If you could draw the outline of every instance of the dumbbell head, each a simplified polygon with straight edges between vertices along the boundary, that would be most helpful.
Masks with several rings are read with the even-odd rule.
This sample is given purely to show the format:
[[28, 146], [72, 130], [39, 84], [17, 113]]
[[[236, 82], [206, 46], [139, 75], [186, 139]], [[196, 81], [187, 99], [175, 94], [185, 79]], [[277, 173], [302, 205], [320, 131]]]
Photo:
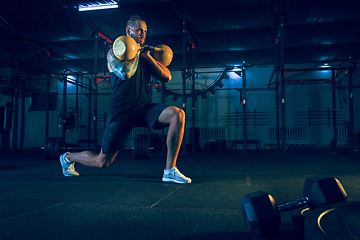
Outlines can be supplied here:
[[281, 219], [280, 212], [273, 197], [270, 195], [261, 191], [251, 193], [244, 196], [241, 202], [241, 209], [245, 223], [246, 227], [251, 234], [254, 239], [262, 238], [266, 238], [270, 239], [277, 236], [281, 225]]
[[281, 225], [281, 217], [280, 212], [295, 209], [305, 205], [310, 205], [311, 208], [315, 208], [322, 205], [343, 202], [345, 201], [347, 195], [342, 185], [336, 178], [330, 177], [314, 177], [306, 179], [303, 190], [304, 198], [298, 199], [293, 201], [277, 205], [273, 197], [270, 195], [261, 191], [245, 195], [242, 200], [241, 205], [241, 209], [246, 226], [253, 238], [273, 238], [277, 235]]
[[333, 177], [313, 177], [306, 179], [304, 184], [303, 191], [303, 198], [298, 199], [288, 202], [283, 203], [278, 206], [280, 211], [287, 211], [298, 208], [304, 205], [309, 205], [311, 209], [316, 208], [320, 206], [334, 203], [345, 202], [347, 195], [340, 181]]
[[309, 199], [309, 205], [312, 209], [324, 205], [342, 202], [346, 200], [347, 195], [342, 185], [339, 180], [333, 177], [314, 177], [306, 179], [304, 184], [303, 191], [303, 195]]

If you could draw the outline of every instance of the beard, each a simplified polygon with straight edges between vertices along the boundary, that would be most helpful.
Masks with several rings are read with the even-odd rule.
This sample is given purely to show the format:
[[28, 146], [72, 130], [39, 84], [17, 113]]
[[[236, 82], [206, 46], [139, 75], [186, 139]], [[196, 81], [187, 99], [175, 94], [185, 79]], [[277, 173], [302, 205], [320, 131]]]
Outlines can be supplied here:
[[136, 35], [132, 33], [130, 33], [130, 37], [131, 37], [139, 44], [140, 44], [141, 47], [143, 47], [145, 43], [145, 39], [143, 42], [140, 36], [138, 37], [134, 36]]

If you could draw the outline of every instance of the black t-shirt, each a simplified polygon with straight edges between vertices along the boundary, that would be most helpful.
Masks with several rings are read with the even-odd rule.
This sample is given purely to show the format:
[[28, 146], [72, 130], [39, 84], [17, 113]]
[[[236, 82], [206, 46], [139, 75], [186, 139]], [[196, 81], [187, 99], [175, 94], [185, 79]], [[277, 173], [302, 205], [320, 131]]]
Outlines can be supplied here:
[[131, 114], [132, 111], [136, 111], [140, 109], [151, 101], [150, 92], [150, 66], [148, 62], [144, 59], [140, 57], [138, 67], [134, 75], [130, 79], [126, 80], [122, 80], [113, 73], [110, 73], [111, 85], [111, 98], [109, 106], [109, 114], [113, 116], [123, 115], [124, 113]]

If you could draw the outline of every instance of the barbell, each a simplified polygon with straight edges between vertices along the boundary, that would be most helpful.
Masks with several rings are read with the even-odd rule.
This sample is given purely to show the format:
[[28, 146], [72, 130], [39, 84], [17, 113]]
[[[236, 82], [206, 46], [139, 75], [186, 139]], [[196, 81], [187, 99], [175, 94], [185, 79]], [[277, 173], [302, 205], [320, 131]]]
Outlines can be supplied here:
[[311, 210], [324, 205], [343, 202], [346, 200], [347, 195], [342, 185], [339, 180], [333, 177], [313, 177], [306, 179], [303, 189], [304, 197], [277, 205], [276, 202], [272, 196], [262, 191], [259, 191], [245, 195], [241, 202], [241, 209], [246, 227], [254, 239], [264, 238], [269, 239], [275, 238], [278, 236], [281, 225], [281, 212], [287, 211], [299, 208], [307, 204]]
[[[58, 159], [62, 153], [63, 153], [70, 150], [81, 150], [81, 148], [71, 147], [65, 147], [64, 140], [60, 137], [48, 137], [45, 141], [45, 146], [40, 148], [44, 150], [45, 159]], [[147, 159], [150, 151], [149, 142], [147, 137], [140, 136], [134, 138], [134, 144], [133, 155], [134, 159]]]
[[151, 51], [154, 58], [165, 66], [167, 66], [171, 63], [173, 56], [173, 52], [169, 46], [162, 44], [158, 45], [155, 47], [150, 46], [142, 47], [136, 43], [136, 42], [132, 37], [126, 36], [120, 36], [114, 41], [113, 46], [113, 50], [114, 54], [118, 59], [123, 60], [129, 60], [134, 58], [139, 50], [149, 50]]

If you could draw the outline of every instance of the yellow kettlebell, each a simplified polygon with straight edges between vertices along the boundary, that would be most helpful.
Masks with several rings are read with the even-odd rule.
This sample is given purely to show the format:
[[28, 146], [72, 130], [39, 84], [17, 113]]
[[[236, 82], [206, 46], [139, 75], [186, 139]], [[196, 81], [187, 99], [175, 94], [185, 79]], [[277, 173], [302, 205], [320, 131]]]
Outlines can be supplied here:
[[[134, 39], [128, 36], [120, 36], [114, 41], [113, 46], [113, 50], [114, 54], [118, 59], [123, 60], [129, 60], [134, 58], [136, 54], [139, 50], [143, 49], [142, 47], [138, 45]], [[171, 49], [171, 48], [166, 45], [162, 44], [160, 44], [155, 47], [147, 46], [145, 48], [153, 51], [152, 55], [154, 58], [165, 66], [168, 66], [171, 62], [173, 57], [173, 53]]]

